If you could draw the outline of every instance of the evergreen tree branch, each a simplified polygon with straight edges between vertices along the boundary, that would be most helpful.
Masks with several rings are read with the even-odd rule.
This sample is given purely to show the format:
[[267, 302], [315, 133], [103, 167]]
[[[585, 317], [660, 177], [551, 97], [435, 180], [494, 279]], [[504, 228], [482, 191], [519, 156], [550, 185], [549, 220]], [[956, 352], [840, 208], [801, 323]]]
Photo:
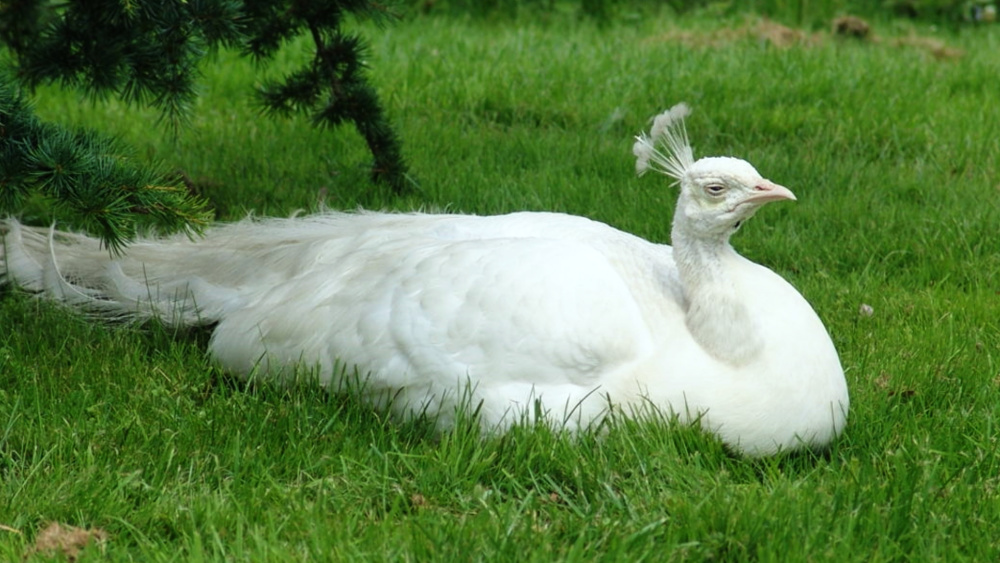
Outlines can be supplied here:
[[[383, 23], [393, 18], [385, 4], [367, 0], [17, 0], [0, 2], [0, 39], [12, 53], [18, 81], [30, 87], [53, 81], [82, 89], [95, 96], [116, 95], [128, 103], [157, 106], [175, 131], [182, 126], [197, 95], [195, 87], [204, 55], [219, 46], [237, 47], [258, 61], [268, 60], [284, 45], [305, 32], [312, 36], [316, 50], [309, 65], [261, 88], [259, 94], [265, 112], [279, 114], [306, 113], [317, 126], [333, 127], [350, 121], [363, 136], [374, 158], [372, 176], [401, 192], [410, 188], [399, 142], [365, 74], [362, 39], [340, 31], [346, 13], [353, 13]], [[179, 179], [144, 175], [116, 144], [77, 133], [70, 134], [22, 117], [31, 113], [20, 105], [20, 99], [6, 92], [0, 150], [0, 211], [13, 212], [32, 193], [39, 193], [80, 214], [83, 223], [93, 226], [114, 249], [128, 240], [137, 225], [149, 222], [168, 228], [177, 227], [176, 221], [189, 217], [196, 227], [205, 210], [179, 187]], [[15, 135], [11, 132], [21, 126], [27, 127]]]
[[116, 140], [89, 132], [73, 132], [38, 120], [25, 100], [7, 78], [0, 76], [0, 214], [16, 213], [34, 193], [71, 212], [81, 227], [96, 233], [113, 252], [117, 252], [143, 228], [154, 228], [164, 232], [182, 230], [198, 231], [210, 221], [205, 202], [189, 193], [179, 178], [166, 175], [139, 162]]

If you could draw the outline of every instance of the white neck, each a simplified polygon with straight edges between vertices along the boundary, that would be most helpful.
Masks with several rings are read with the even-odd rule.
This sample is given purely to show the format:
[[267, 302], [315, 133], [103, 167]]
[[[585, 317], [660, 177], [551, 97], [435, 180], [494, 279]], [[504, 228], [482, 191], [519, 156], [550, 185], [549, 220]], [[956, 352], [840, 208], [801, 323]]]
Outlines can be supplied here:
[[672, 235], [672, 242], [675, 258], [687, 303], [686, 324], [694, 338], [707, 353], [723, 362], [736, 366], [743, 365], [753, 360], [762, 348], [763, 340], [744, 303], [746, 296], [740, 295], [733, 270], [739, 266], [739, 257], [728, 241], [728, 235], [715, 239], [707, 239], [690, 236], [685, 228], [677, 226], [681, 220], [675, 220]]

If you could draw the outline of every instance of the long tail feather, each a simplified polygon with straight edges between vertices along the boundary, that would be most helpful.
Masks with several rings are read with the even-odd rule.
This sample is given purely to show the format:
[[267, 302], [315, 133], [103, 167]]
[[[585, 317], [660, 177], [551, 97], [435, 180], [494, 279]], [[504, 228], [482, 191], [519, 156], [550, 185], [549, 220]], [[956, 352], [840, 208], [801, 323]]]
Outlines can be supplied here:
[[[0, 285], [13, 285], [32, 293], [104, 319], [114, 320], [159, 318], [171, 324], [192, 325], [215, 322], [227, 301], [233, 297], [231, 289], [213, 287], [195, 275], [186, 274], [183, 268], [168, 261], [179, 259], [183, 262], [183, 254], [177, 251], [185, 246], [179, 239], [165, 239], [160, 242], [135, 243], [146, 250], [115, 258], [94, 238], [79, 234], [25, 226], [12, 218], [0, 222]], [[147, 268], [156, 271], [156, 280], [147, 278]], [[207, 306], [198, 306], [201, 300], [207, 301]], [[173, 269], [177, 275], [164, 275]]]

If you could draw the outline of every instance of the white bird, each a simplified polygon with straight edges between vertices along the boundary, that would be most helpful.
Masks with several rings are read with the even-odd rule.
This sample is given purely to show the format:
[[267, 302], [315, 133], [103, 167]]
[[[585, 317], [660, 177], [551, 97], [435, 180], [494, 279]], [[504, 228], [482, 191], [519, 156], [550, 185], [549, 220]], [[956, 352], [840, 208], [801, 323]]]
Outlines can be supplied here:
[[140, 239], [115, 258], [89, 236], [24, 226], [10, 218], [1, 223], [0, 280], [106, 318], [158, 318], [182, 325], [215, 324], [208, 350], [220, 366], [239, 374], [284, 377], [298, 366], [316, 369], [322, 384], [338, 390], [351, 372], [366, 376], [360, 395], [399, 414], [428, 413], [447, 429], [460, 405], [476, 407], [483, 427], [501, 429], [539, 413], [572, 429], [601, 420], [612, 407], [624, 410], [652, 406], [714, 433], [733, 450], [754, 456], [828, 444], [845, 426], [849, 402], [844, 373], [826, 328], [804, 298], [779, 275], [738, 255], [729, 244], [730, 235], [765, 202], [796, 199], [789, 190], [763, 178], [748, 162], [724, 156], [694, 160], [682, 120], [690, 110], [683, 103], [656, 117], [650, 134], [636, 137], [637, 171], [653, 168], [675, 179], [681, 188], [672, 227], [672, 246], [655, 244], [586, 218], [552, 213], [517, 213], [494, 216], [330, 212], [287, 219], [248, 220], [215, 226], [196, 241], [184, 236]]

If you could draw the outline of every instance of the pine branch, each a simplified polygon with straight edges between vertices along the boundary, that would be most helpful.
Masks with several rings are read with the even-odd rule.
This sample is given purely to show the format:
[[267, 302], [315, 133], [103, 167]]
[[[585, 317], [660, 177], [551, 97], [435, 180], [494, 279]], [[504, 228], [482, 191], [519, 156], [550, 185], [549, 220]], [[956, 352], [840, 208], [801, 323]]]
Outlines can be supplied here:
[[[307, 113], [317, 126], [332, 127], [351, 121], [363, 136], [374, 158], [372, 177], [402, 192], [410, 188], [399, 140], [386, 118], [377, 95], [365, 77], [362, 39], [340, 31], [347, 12], [385, 23], [394, 17], [384, 4], [370, 0], [108, 0], [8, 0], [0, 4], [0, 37], [13, 55], [18, 80], [30, 87], [51, 81], [80, 88], [95, 96], [116, 95], [128, 103], [156, 106], [175, 131], [182, 126], [195, 99], [199, 65], [206, 53], [221, 46], [240, 47], [244, 54], [260, 61], [270, 59], [281, 47], [304, 32], [312, 35], [316, 52], [311, 63], [276, 82], [268, 83], [258, 92], [265, 112], [277, 114]], [[105, 157], [121, 149], [33, 124], [30, 132], [4, 138], [0, 166], [4, 184], [0, 199], [0, 210], [13, 211], [32, 189], [82, 214], [83, 221], [96, 227], [113, 247], [127, 240], [136, 225], [148, 221], [168, 226], [184, 216], [196, 221], [205, 213], [173, 188], [179, 180], [126, 174], [125, 169], [138, 166], [127, 159]], [[116, 182], [135, 186], [129, 192], [115, 187]], [[16, 98], [4, 102], [17, 105]], [[137, 217], [127, 221], [129, 212]]]
[[[365, 49], [364, 42], [359, 36], [342, 33], [339, 28], [324, 27], [339, 21], [339, 16], [328, 14], [323, 17], [311, 14], [303, 18], [314, 42], [315, 52], [313, 60], [305, 67], [285, 77], [282, 82], [268, 82], [257, 92], [266, 112], [285, 114], [297, 111], [309, 113], [314, 124], [321, 127], [335, 127], [347, 121], [352, 122], [365, 140], [374, 158], [372, 177], [374, 181], [387, 183], [396, 193], [403, 193], [413, 188], [414, 184], [408, 175], [399, 140], [385, 116], [376, 92], [366, 79], [362, 59]], [[275, 29], [287, 29], [286, 25], [276, 25]]]
[[115, 140], [89, 132], [73, 132], [38, 120], [25, 100], [15, 89], [8, 78], [0, 77], [0, 214], [16, 213], [35, 192], [70, 212], [82, 227], [98, 234], [112, 251], [117, 252], [143, 228], [154, 228], [161, 231], [200, 230], [210, 219], [205, 202], [189, 193], [178, 178], [169, 176], [136, 161], [124, 147]]

